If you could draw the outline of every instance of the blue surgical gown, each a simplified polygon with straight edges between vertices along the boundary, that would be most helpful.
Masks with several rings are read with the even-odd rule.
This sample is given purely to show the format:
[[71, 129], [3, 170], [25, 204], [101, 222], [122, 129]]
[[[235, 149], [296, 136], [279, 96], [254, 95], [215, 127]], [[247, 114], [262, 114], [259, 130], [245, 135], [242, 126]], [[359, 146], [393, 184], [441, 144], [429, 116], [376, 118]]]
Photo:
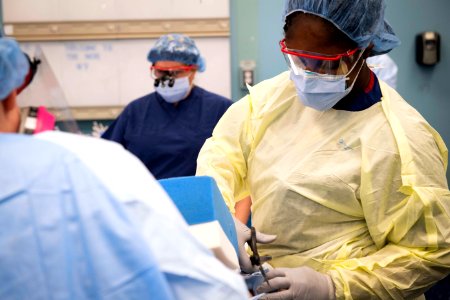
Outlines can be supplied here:
[[138, 99], [130, 103], [102, 136], [103, 138], [115, 141], [121, 144], [140, 159], [157, 179], [184, 176], [194, 176], [196, 169], [196, 160], [199, 152], [206, 139], [210, 137], [217, 122], [232, 103], [230, 100], [196, 86], [195, 85], [186, 99], [179, 102], [177, 106], [164, 101], [160, 95], [155, 92]]
[[159, 185], [138, 159], [125, 150], [118, 144], [102, 140], [58, 132], [46, 132], [32, 137], [15, 134], [0, 134], [0, 299], [217, 299], [245, 299], [246, 291], [242, 279], [224, 266], [188, 232], [188, 228], [178, 211]]
[[124, 209], [96, 177], [73, 155], [62, 148], [49, 143], [24, 136], [1, 134], [0, 139], [0, 271], [0, 299], [173, 299], [166, 279], [138, 231], [126, 214]]

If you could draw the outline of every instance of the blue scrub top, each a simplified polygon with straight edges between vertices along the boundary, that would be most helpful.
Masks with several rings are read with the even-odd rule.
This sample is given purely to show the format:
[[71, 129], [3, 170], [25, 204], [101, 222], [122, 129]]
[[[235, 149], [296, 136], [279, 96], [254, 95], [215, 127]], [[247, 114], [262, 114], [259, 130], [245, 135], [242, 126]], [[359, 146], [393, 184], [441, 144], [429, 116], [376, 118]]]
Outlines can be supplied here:
[[232, 103], [230, 100], [196, 86], [194, 86], [187, 98], [179, 102], [177, 106], [166, 102], [160, 95], [155, 92], [138, 99], [130, 103], [102, 136], [102, 138], [115, 141], [121, 144], [140, 159], [157, 179], [195, 175], [197, 156], [206, 139], [210, 137], [215, 126], [221, 117]]
[[370, 79], [367, 87], [363, 91], [359, 91], [354, 97], [350, 98], [345, 98], [339, 101], [333, 108], [337, 110], [354, 111], [362, 111], [381, 101], [382, 95], [381, 89], [379, 85], [378, 79], [374, 72], [370, 71]]

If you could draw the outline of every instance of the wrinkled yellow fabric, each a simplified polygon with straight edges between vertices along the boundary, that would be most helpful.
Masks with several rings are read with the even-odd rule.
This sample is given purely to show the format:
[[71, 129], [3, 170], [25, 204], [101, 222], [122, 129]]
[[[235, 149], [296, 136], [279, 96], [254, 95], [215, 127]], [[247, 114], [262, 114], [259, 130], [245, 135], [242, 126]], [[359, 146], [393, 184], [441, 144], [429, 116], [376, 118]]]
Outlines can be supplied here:
[[273, 256], [271, 263], [274, 267], [294, 267], [306, 265], [331, 276], [335, 285], [337, 299], [410, 299], [422, 295], [427, 288], [450, 272], [450, 196], [445, 175], [447, 164], [447, 149], [440, 137], [421, 116], [392, 89], [381, 81], [382, 101], [365, 110], [357, 112], [333, 110], [320, 112], [301, 105], [287, 71], [250, 89], [250, 94], [230, 107], [202, 148], [198, 160], [197, 175], [210, 175], [215, 178], [229, 208], [233, 213], [235, 201], [251, 194], [252, 202], [252, 222], [259, 231], [279, 236], [273, 244], [259, 246], [261, 254]]

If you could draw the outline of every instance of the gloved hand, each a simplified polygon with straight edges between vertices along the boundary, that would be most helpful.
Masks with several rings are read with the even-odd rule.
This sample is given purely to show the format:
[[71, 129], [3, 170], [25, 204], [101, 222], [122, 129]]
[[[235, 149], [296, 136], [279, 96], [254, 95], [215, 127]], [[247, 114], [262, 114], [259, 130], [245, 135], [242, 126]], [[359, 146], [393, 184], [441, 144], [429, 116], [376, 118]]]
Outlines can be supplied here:
[[330, 276], [325, 274], [320, 273], [308, 267], [304, 266], [297, 268], [276, 268], [267, 272], [267, 276], [270, 286], [265, 282], [260, 285], [256, 290], [258, 294], [263, 293], [268, 293], [259, 299], [267, 300], [305, 300], [303, 299], [324, 300], [326, 299], [335, 300], [335, 288]]
[[[253, 266], [251, 262], [248, 254], [245, 248], [245, 243], [251, 239], [251, 230], [245, 225], [238, 220], [233, 216], [233, 218], [235, 225], [237, 236], [239, 253], [238, 254], [239, 264], [243, 272], [248, 273], [252, 273], [258, 270], [257, 266]], [[272, 242], [276, 239], [276, 235], [272, 235], [264, 234], [256, 231], [256, 239], [258, 243], [267, 244]]]

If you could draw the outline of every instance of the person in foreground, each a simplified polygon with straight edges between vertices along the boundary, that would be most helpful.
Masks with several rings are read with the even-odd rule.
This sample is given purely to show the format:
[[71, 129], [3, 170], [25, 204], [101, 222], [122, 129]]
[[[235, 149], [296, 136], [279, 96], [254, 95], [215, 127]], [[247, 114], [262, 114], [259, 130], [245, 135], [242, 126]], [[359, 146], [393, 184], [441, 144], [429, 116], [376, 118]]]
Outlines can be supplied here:
[[168, 34], [159, 38], [148, 54], [148, 61], [152, 64], [150, 70], [154, 81], [155, 91], [130, 103], [101, 137], [118, 142], [140, 159], [157, 179], [195, 175], [197, 156], [205, 140], [211, 136], [213, 128], [224, 113], [232, 103], [230, 100], [199, 87], [194, 82], [197, 71], [202, 73], [205, 69], [205, 62], [193, 40], [183, 34]]
[[[257, 292], [266, 294], [260, 299], [407, 299], [422, 298], [425, 291], [450, 272], [450, 195], [445, 174], [448, 160], [448, 151], [439, 134], [397, 92], [375, 76], [365, 62], [367, 57], [386, 53], [398, 45], [399, 41], [384, 17], [385, 2], [381, 0], [287, 0], [284, 12], [284, 37], [280, 42], [280, 50], [284, 55], [290, 70], [250, 88], [248, 95], [231, 106], [201, 150], [198, 160], [197, 175], [210, 175], [215, 179], [232, 213], [238, 200], [252, 197], [252, 223], [260, 232], [277, 235], [275, 242], [259, 245], [259, 254], [273, 256], [269, 264], [275, 269], [266, 272], [269, 280], [258, 287]], [[238, 232], [245, 233], [245, 226], [240, 223]]]
[[16, 91], [21, 85], [29, 69], [27, 60], [15, 40], [0, 37], [0, 250], [0, 299], [246, 299], [248, 293], [241, 277], [225, 267], [189, 233], [187, 225], [167, 195], [140, 161], [116, 143], [62, 132], [45, 132], [33, 136], [17, 133], [21, 121]]

